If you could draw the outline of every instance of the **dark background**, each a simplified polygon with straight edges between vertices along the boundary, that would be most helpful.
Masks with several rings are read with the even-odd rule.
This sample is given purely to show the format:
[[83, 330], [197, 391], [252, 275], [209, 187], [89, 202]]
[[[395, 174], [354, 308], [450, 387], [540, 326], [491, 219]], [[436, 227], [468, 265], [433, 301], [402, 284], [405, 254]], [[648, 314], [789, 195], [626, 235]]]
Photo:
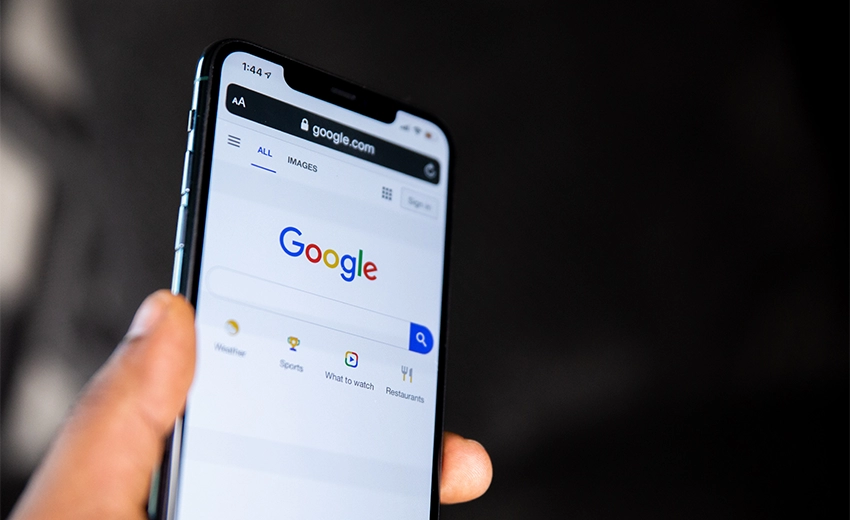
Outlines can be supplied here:
[[[771, 518], [793, 514], [820, 517], [833, 508], [848, 512], [848, 7], [830, 13], [810, 6], [750, 1], [636, 2], [358, 2], [53, 0], [51, 5], [72, 40], [86, 87], [67, 100], [49, 99], [9, 68], [11, 47], [3, 45], [2, 131], [39, 156], [47, 174], [47, 210], [36, 240], [38, 253], [24, 297], [2, 307], [3, 431], [24, 360], [49, 360], [70, 370], [77, 389], [111, 352], [146, 293], [169, 285], [185, 133], [195, 63], [206, 44], [224, 37], [246, 38], [436, 113], [447, 123], [457, 147], [446, 427], [479, 440], [491, 451], [496, 473], [490, 493], [472, 504], [442, 508], [446, 518]], [[3, 465], [2, 504], [5, 515], [25, 482], [26, 472]], [[0, 3], [5, 18], [15, 0]], [[4, 439], [4, 458], [16, 446]]]

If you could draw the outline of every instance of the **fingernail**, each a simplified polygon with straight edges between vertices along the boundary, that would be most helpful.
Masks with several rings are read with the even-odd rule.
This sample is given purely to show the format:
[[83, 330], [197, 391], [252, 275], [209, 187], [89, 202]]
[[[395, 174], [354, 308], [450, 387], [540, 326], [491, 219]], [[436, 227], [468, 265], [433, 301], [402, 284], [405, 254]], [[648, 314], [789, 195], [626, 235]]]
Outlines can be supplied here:
[[167, 296], [158, 292], [147, 297], [138, 309], [125, 337], [131, 339], [137, 337], [143, 336], [153, 329], [164, 313], [168, 300]]

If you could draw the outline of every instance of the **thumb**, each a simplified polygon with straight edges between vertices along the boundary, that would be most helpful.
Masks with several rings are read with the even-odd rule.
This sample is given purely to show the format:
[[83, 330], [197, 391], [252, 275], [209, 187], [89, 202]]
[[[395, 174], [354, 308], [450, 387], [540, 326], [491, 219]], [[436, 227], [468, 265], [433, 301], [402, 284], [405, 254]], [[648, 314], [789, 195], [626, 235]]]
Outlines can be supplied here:
[[184, 404], [194, 374], [195, 354], [195, 333], [192, 307], [182, 298], [162, 289], [148, 297], [139, 309], [123, 342], [85, 388], [78, 403], [66, 421], [41, 465], [32, 478], [12, 516], [15, 520], [43, 518], [61, 519], [80, 518], [146, 518], [145, 509], [151, 473], [160, 460], [164, 442]]

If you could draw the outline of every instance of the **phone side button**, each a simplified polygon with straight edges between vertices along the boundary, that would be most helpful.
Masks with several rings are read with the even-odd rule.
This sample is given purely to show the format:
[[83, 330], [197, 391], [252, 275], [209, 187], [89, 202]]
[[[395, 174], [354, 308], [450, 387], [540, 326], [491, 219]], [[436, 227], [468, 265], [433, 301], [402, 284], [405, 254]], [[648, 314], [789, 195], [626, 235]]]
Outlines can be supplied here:
[[180, 286], [184, 253], [182, 245], [179, 249], [175, 251], [175, 254], [173, 268], [171, 289], [172, 293], [176, 294], [180, 291]]
[[194, 109], [190, 109], [188, 116], [187, 131], [187, 133], [192, 131], [194, 128], [195, 115], [195, 111]]
[[182, 204], [179, 209], [178, 218], [178, 223], [176, 236], [175, 241], [175, 251], [181, 250], [184, 246], [186, 222], [186, 208]]
[[188, 192], [189, 174], [191, 167], [192, 157], [193, 155], [191, 151], [186, 151], [185, 154], [184, 159], [183, 174], [181, 188], [181, 193], [185, 193]]

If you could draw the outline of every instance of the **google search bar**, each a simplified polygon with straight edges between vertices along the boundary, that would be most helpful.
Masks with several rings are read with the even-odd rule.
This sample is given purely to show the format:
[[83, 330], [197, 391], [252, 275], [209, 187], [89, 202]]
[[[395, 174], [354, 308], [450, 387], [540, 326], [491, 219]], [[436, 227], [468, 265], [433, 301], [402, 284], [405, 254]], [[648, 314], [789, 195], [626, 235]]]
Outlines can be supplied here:
[[427, 327], [392, 316], [244, 273], [222, 267], [214, 267], [206, 275], [206, 289], [218, 298], [280, 315], [354, 336], [423, 354], [430, 352], [433, 347], [433, 337]]

